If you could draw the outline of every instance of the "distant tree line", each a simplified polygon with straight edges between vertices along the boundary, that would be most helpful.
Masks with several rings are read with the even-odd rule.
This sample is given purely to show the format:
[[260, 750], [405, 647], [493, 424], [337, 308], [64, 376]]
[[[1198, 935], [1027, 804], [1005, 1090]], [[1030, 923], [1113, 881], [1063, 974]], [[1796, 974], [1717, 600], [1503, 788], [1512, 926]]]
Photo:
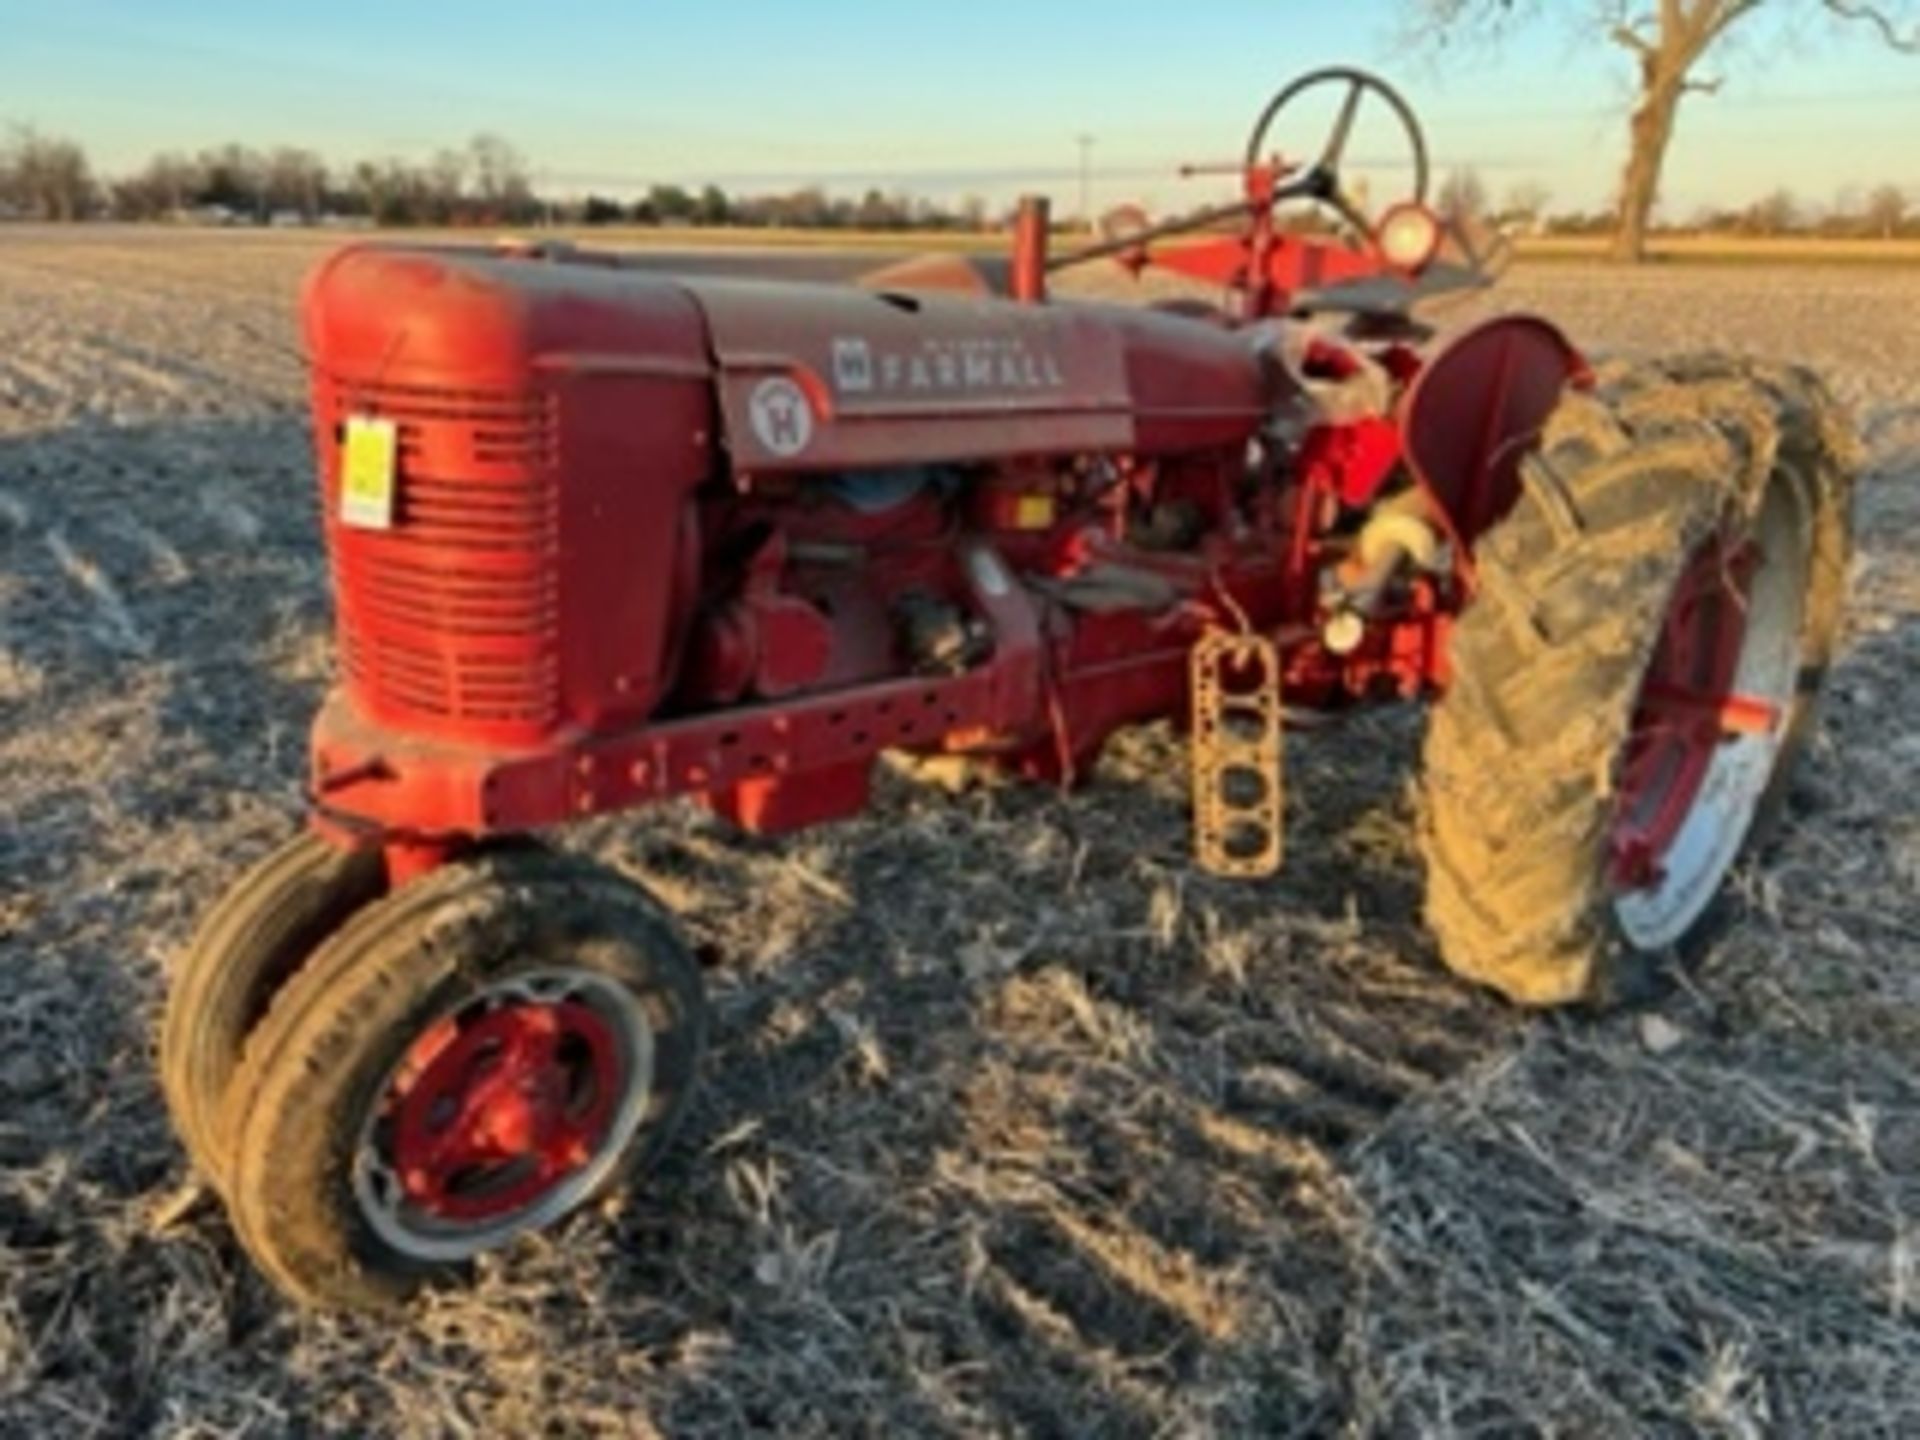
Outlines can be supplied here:
[[[156, 155], [135, 173], [102, 181], [79, 143], [16, 126], [0, 135], [0, 219], [141, 221], [179, 219], [254, 224], [352, 222], [386, 226], [525, 226], [544, 219], [575, 225], [641, 225], [891, 231], [980, 231], [1008, 224], [1009, 216], [976, 196], [949, 207], [908, 193], [870, 188], [856, 199], [813, 186], [777, 193], [733, 196], [716, 185], [655, 184], [633, 200], [598, 194], [559, 201], [539, 194], [527, 159], [508, 141], [486, 133], [421, 163], [389, 158], [333, 167], [311, 150], [284, 146], [265, 151], [238, 144]], [[1844, 190], [1829, 206], [1810, 205], [1783, 188], [1743, 206], [1708, 209], [1657, 230], [1767, 237], [1890, 238], [1920, 235], [1920, 192], [1884, 184]], [[1611, 235], [1617, 213], [1552, 211], [1550, 191], [1534, 181], [1515, 185], [1496, 205], [1479, 173], [1467, 167], [1446, 176], [1433, 202], [1448, 217], [1474, 216], [1523, 233]]]
[[830, 195], [820, 186], [803, 187], [790, 192], [732, 197], [711, 183], [696, 191], [674, 184], [657, 184], [635, 201], [624, 203], [605, 196], [591, 196], [577, 208], [584, 223], [609, 223], [889, 231], [922, 230], [983, 230], [1005, 216], [990, 216], [986, 200], [972, 195], [951, 208], [902, 192], [868, 188], [859, 199]]
[[[1920, 203], [1899, 186], [1888, 184], [1865, 190], [1844, 190], [1830, 205], [1819, 206], [1803, 200], [1787, 189], [1776, 189], [1742, 206], [1701, 207], [1683, 220], [1657, 221], [1650, 227], [1649, 234], [1702, 234], [1765, 239], [1790, 237], [1863, 240], [1920, 239]], [[1543, 234], [1611, 236], [1616, 218], [1611, 211], [1543, 215], [1535, 228]]]
[[190, 154], [174, 152], [153, 156], [141, 170], [104, 184], [98, 198], [101, 213], [116, 219], [143, 220], [217, 216], [243, 222], [268, 223], [273, 221], [315, 223], [327, 217], [358, 219], [384, 226], [530, 223], [543, 213], [526, 162], [514, 146], [494, 135], [479, 135], [461, 149], [442, 149], [423, 164], [394, 159], [360, 161], [344, 168], [331, 168], [313, 151], [289, 146], [263, 151], [235, 143]]
[[331, 168], [313, 151], [292, 146], [263, 150], [237, 144], [155, 155], [136, 173], [101, 181], [78, 143], [17, 126], [0, 136], [0, 216], [48, 221], [215, 218], [263, 224], [279, 220], [315, 223], [326, 217], [359, 218], [381, 225], [528, 223], [541, 213], [526, 163], [514, 147], [494, 135], [478, 135], [463, 149], [441, 151], [423, 166], [399, 160], [362, 161], [344, 169]]
[[532, 170], [518, 149], [496, 135], [478, 135], [461, 149], [442, 149], [423, 163], [387, 157], [334, 168], [309, 149], [283, 146], [266, 151], [232, 142], [198, 151], [158, 153], [135, 173], [102, 181], [78, 143], [17, 126], [0, 138], [0, 217], [52, 221], [197, 219], [259, 224], [357, 221], [391, 227], [527, 225], [547, 217], [565, 223], [768, 227], [879, 230], [982, 229], [991, 221], [985, 200], [970, 197], [951, 209], [904, 193], [870, 189], [858, 199], [831, 195], [818, 185], [783, 193], [734, 196], [711, 184], [697, 189], [660, 183], [630, 201], [599, 194], [564, 201], [538, 195]]
[[[1744, 205], [1702, 207], [1684, 219], [1654, 222], [1650, 234], [1706, 234], [1761, 238], [1801, 237], [1847, 239], [1920, 238], [1920, 193], [1889, 183], [1870, 187], [1846, 187], [1825, 207], [1809, 203], [1785, 188], [1776, 189]], [[1612, 236], [1618, 218], [1613, 208], [1591, 211], [1553, 211], [1550, 190], [1534, 181], [1516, 184], [1497, 205], [1477, 172], [1469, 168], [1453, 171], [1440, 186], [1434, 205], [1449, 218], [1469, 217], [1491, 222], [1512, 232], [1582, 236]]]

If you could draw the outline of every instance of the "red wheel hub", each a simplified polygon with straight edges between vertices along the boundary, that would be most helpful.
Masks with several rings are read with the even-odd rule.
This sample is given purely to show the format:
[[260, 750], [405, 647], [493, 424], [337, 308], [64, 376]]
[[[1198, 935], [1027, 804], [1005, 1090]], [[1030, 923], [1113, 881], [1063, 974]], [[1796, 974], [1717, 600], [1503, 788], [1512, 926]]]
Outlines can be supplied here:
[[1781, 718], [1776, 705], [1733, 692], [1745, 643], [1753, 577], [1763, 560], [1758, 546], [1718, 536], [1696, 551], [1677, 586], [1640, 693], [1617, 781], [1617, 805], [1611, 840], [1611, 875], [1617, 889], [1634, 890], [1658, 886], [1664, 877], [1663, 862], [1695, 806], [1719, 746], [1731, 736], [1770, 732]]
[[516, 1000], [465, 1023], [452, 1016], [420, 1037], [402, 1066], [390, 1096], [392, 1162], [408, 1203], [437, 1217], [466, 1222], [497, 1220], [527, 1207], [592, 1158], [604, 1142], [623, 1089], [622, 1060], [613, 1027], [591, 1007], [571, 1000], [549, 1003]]

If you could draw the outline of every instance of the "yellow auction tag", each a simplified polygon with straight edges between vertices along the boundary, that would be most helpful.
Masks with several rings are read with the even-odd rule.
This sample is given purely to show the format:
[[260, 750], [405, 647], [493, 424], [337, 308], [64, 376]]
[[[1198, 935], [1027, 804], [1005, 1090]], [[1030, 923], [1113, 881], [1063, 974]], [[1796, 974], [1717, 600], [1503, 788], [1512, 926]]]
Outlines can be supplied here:
[[1015, 509], [1015, 528], [1022, 530], [1046, 529], [1051, 527], [1055, 520], [1055, 500], [1051, 495], [1025, 495], [1018, 498]]
[[384, 530], [392, 527], [398, 451], [398, 428], [392, 420], [356, 416], [346, 419], [342, 441], [340, 497], [340, 520], [347, 526]]

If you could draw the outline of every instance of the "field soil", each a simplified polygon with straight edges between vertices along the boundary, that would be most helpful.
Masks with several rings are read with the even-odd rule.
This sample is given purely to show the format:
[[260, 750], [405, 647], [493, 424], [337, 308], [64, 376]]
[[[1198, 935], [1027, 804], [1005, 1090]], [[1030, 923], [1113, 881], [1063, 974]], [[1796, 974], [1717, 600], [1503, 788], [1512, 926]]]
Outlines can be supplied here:
[[303, 236], [0, 228], [0, 1435], [1577, 1435], [1920, 1434], [1920, 336], [1920, 271], [1872, 267], [1611, 270], [1572, 262], [1518, 269], [1497, 294], [1441, 316], [1451, 326], [1498, 308], [1541, 310], [1595, 351], [1735, 350], [1815, 365], [1853, 408], [1866, 443], [1854, 614], [1784, 843], [1738, 879], [1741, 918], [1657, 1012], [1602, 1021], [1526, 1017], [1443, 975], [1422, 924], [1410, 809], [1422, 715], [1388, 710], [1289, 741], [1290, 866], [1270, 884], [1214, 881], [1188, 863], [1183, 747], [1163, 728], [1129, 735], [1086, 795], [995, 788], [955, 798], [889, 778], [866, 818], [778, 843], [744, 841], [687, 808], [591, 825], [567, 838], [661, 894], [708, 963], [716, 1033], [705, 1085], [665, 1165], [629, 1200], [487, 1267], [473, 1290], [427, 1298], [404, 1325], [301, 1315], [282, 1304], [243, 1262], [217, 1206], [193, 1204], [153, 1073], [153, 1033], [168, 970], [216, 893], [300, 821], [304, 727], [329, 677], [329, 618], [292, 302], [319, 243]]

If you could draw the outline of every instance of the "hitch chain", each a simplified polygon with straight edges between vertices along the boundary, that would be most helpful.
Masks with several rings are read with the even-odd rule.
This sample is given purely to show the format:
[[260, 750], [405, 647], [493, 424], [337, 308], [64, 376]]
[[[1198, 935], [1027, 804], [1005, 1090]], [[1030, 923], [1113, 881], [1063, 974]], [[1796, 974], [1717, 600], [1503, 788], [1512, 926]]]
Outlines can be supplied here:
[[1246, 628], [1236, 633], [1213, 627], [1196, 642], [1190, 657], [1192, 722], [1190, 743], [1196, 860], [1205, 871], [1228, 878], [1265, 878], [1279, 871], [1283, 855], [1282, 691], [1279, 652], [1273, 641]]

